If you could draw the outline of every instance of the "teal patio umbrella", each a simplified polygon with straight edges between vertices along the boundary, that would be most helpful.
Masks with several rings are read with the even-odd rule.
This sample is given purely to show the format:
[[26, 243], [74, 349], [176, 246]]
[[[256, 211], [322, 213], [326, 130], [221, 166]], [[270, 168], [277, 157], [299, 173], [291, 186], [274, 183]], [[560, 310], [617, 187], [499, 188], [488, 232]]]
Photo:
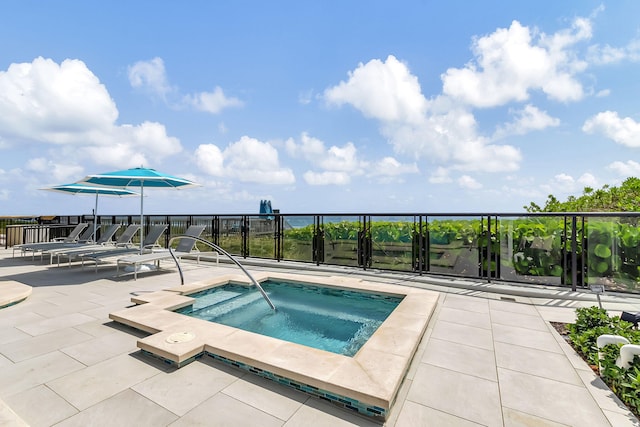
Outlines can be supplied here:
[[[144, 238], [143, 226], [144, 206], [144, 188], [150, 188], [165, 189], [170, 188], [179, 189], [191, 187], [200, 185], [189, 180], [158, 172], [153, 169], [140, 167], [94, 175], [89, 175], [79, 182], [86, 184], [116, 188], [126, 189], [132, 187], [140, 187], [140, 224], [141, 242]], [[142, 253], [142, 246], [139, 251]]]
[[74, 195], [81, 194], [95, 194], [94, 225], [94, 241], [97, 237], [96, 235], [97, 227], [98, 199], [100, 195], [103, 195], [117, 197], [123, 197], [138, 196], [139, 194], [130, 190], [118, 188], [111, 188], [92, 185], [88, 185], [80, 183], [73, 183], [69, 184], [65, 184], [41, 189], [44, 190], [51, 191]]

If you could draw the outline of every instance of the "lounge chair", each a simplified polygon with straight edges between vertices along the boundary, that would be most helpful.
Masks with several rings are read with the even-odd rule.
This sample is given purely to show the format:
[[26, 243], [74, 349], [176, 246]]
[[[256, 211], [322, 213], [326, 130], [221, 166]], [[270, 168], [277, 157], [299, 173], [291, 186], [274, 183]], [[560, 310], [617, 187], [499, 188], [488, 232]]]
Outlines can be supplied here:
[[139, 247], [115, 248], [103, 248], [90, 253], [86, 253], [79, 256], [81, 258], [83, 267], [85, 261], [90, 261], [95, 263], [95, 270], [97, 273], [98, 265], [99, 263], [104, 262], [115, 261], [119, 257], [140, 253], [141, 247], [143, 251], [150, 251], [154, 248], [159, 248], [158, 241], [167, 228], [167, 225], [156, 225], [151, 227], [150, 231], [144, 238], [144, 240]]
[[53, 264], [53, 257], [57, 256], [58, 267], [60, 264], [60, 258], [64, 256], [68, 257], [69, 266], [74, 259], [83, 254], [91, 253], [111, 247], [127, 247], [131, 245], [131, 240], [135, 234], [139, 229], [139, 225], [130, 225], [114, 243], [112, 239], [122, 225], [114, 224], [109, 227], [94, 244], [80, 244], [75, 247], [68, 247], [51, 250], [45, 252], [50, 254], [50, 264]]
[[15, 256], [15, 251], [20, 249], [22, 257], [28, 252], [32, 252], [32, 258], [35, 258], [35, 253], [54, 248], [60, 248], [83, 241], [88, 241], [93, 235], [93, 229], [89, 227], [89, 223], [78, 223], [75, 227], [69, 234], [68, 236], [62, 239], [58, 239], [48, 242], [31, 243], [18, 245], [13, 246], [13, 256]]
[[[168, 249], [144, 254], [131, 255], [117, 259], [117, 271], [119, 275], [120, 265], [133, 265], [134, 280], [137, 280], [137, 276], [140, 264], [154, 263], [158, 270], [161, 260], [172, 259], [172, 256]], [[199, 252], [193, 250], [196, 244], [196, 240], [188, 237], [182, 237], [173, 253], [176, 258], [180, 260], [183, 256], [190, 255], [195, 255], [199, 264], [200, 256]], [[195, 225], [191, 225], [185, 233], [185, 236], [200, 237], [206, 226]]]

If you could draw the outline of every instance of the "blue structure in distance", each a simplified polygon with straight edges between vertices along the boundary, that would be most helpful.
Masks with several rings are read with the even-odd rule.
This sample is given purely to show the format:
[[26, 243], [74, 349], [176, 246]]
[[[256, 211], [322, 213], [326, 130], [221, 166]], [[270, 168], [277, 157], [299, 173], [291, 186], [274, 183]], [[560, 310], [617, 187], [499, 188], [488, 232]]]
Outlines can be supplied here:
[[261, 215], [265, 214], [269, 215], [267, 217], [268, 220], [272, 220], [274, 219], [272, 206], [270, 200], [261, 200], [260, 203], [260, 208], [259, 212]]

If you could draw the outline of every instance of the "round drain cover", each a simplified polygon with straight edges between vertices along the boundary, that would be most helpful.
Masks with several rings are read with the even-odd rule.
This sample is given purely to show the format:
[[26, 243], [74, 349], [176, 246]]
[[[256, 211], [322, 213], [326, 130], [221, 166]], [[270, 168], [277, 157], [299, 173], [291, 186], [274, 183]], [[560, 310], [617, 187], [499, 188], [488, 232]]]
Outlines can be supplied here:
[[170, 336], [165, 339], [169, 343], [182, 343], [187, 342], [192, 340], [196, 337], [193, 333], [189, 332], [180, 332], [172, 334]]

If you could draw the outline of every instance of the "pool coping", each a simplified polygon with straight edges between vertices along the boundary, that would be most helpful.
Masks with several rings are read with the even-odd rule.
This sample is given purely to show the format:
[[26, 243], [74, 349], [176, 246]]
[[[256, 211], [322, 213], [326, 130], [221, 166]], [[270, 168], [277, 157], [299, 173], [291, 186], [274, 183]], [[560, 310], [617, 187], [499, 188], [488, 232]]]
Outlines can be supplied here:
[[[284, 273], [262, 272], [253, 276], [260, 282], [269, 279], [402, 296], [403, 300], [357, 353], [352, 358], [194, 318], [171, 311], [191, 304], [193, 299], [188, 294], [229, 283], [250, 284], [245, 275], [227, 275], [179, 287], [136, 296], [131, 299], [137, 306], [111, 313], [109, 317], [113, 320], [153, 334], [137, 341], [139, 349], [181, 367], [205, 354], [217, 356], [217, 360], [236, 362], [240, 368], [251, 368], [292, 381], [297, 389], [299, 384], [323, 391], [330, 401], [334, 394], [339, 405], [341, 396], [362, 403], [375, 418], [386, 418], [437, 303], [440, 294], [433, 291], [343, 277], [311, 277]], [[351, 404], [346, 404], [347, 409], [354, 409]]]
[[0, 309], [11, 306], [23, 301], [31, 295], [32, 291], [32, 287], [12, 280], [0, 280]]

